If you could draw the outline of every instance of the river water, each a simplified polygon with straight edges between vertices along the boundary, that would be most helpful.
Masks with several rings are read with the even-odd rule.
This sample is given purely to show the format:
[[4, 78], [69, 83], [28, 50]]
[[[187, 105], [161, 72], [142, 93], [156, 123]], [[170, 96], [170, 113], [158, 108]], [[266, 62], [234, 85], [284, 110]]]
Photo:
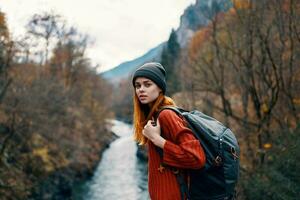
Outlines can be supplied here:
[[80, 195], [77, 195], [76, 199], [85, 200], [148, 200], [147, 177], [147, 163], [138, 160], [136, 156], [137, 147], [132, 138], [133, 129], [131, 125], [113, 119], [112, 131], [120, 137], [113, 142], [109, 146], [103, 153], [102, 158], [97, 167], [91, 180], [84, 183], [80, 186]]

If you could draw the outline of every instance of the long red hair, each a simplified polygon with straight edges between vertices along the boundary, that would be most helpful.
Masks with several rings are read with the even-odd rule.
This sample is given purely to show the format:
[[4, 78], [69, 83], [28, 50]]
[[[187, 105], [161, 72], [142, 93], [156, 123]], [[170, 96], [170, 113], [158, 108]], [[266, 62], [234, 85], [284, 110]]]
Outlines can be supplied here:
[[147, 139], [142, 133], [143, 128], [146, 124], [148, 121], [152, 119], [152, 117], [157, 117], [154, 115], [156, 115], [161, 108], [161, 107], [169, 105], [174, 105], [175, 107], [175, 102], [169, 97], [165, 96], [161, 91], [158, 97], [153, 103], [153, 104], [150, 109], [149, 106], [145, 104], [141, 104], [135, 91], [134, 93], [134, 97], [133, 101], [134, 105], [134, 114], [133, 118], [134, 128], [134, 139], [137, 143], [141, 145], [145, 145], [147, 143]]

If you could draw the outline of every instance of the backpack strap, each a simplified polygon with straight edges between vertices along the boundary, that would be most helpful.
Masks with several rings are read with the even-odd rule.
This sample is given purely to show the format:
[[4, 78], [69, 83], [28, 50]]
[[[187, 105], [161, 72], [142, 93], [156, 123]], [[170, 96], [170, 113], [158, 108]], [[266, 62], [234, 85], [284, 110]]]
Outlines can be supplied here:
[[156, 115], [158, 119], [159, 114], [164, 110], [167, 109], [172, 110], [177, 114], [181, 116], [182, 116], [182, 112], [188, 112], [188, 111], [176, 106], [163, 106], [159, 111], [157, 115]]
[[[155, 116], [155, 120], [158, 120], [159, 115], [162, 111], [166, 109], [171, 110], [172, 110], [177, 114], [181, 116], [183, 115], [180, 113], [187, 110], [185, 110], [175, 106], [163, 106], [158, 112]], [[163, 149], [160, 148], [156, 146], [155, 145], [156, 149], [156, 150], [159, 154], [162, 159], [163, 157]], [[163, 131], [161, 134], [163, 135]], [[163, 162], [162, 165], [164, 166]]]
[[[176, 179], [178, 183], [180, 188], [181, 198], [183, 200], [185, 199], [185, 194], [188, 200], [190, 198], [188, 190], [188, 186], [184, 179], [184, 176], [182, 172], [178, 169], [174, 167], [165, 165], [164, 163], [161, 163], [162, 166], [170, 168], [176, 177]], [[159, 115], [162, 111], [166, 109], [174, 111], [176, 114], [183, 117], [182, 112], [187, 112], [187, 111], [181, 108], [174, 106], [163, 106], [157, 114], [156, 116], [156, 120], [158, 119]], [[159, 148], [160, 147], [155, 146], [157, 151], [160, 156], [161, 160], [163, 157], [163, 149]], [[162, 133], [161, 133], [162, 135], [164, 134]]]

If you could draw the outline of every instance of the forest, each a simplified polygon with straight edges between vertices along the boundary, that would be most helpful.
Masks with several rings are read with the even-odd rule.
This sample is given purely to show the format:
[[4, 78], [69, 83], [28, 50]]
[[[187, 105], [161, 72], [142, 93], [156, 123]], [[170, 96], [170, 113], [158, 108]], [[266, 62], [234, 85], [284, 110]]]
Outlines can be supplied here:
[[[237, 1], [233, 1], [233, 7], [226, 12], [219, 12], [218, 5], [214, 6], [215, 10], [207, 14], [211, 21], [208, 26], [199, 28], [186, 48], [181, 48], [177, 38], [176, 31], [172, 31], [162, 54], [161, 62], [168, 72], [167, 83], [167, 94], [173, 98], [179, 106], [190, 110], [197, 109], [218, 119], [232, 129], [236, 135], [241, 148], [240, 175], [238, 186], [238, 199], [296, 199], [300, 189], [299, 185], [300, 181], [299, 172], [300, 167], [299, 156], [300, 129], [299, 119], [300, 115], [300, 36], [300, 1], [291, 0], [251, 1]], [[118, 113], [119, 117], [127, 118], [133, 113], [126, 108], [133, 105], [126, 101], [132, 94], [123, 88], [129, 87], [130, 79], [120, 82], [119, 99], [114, 111], [123, 109], [123, 113]]]
[[[240, 167], [240, 176], [237, 191], [237, 199], [244, 200], [290, 200], [297, 199], [300, 189], [300, 92], [300, 2], [296, 0], [271, 0], [267, 1], [245, 0], [233, 0], [233, 6], [227, 12], [219, 12], [217, 4], [213, 13], [206, 13], [210, 21], [209, 25], [198, 29], [186, 47], [182, 48], [178, 43], [176, 32], [172, 31], [162, 53], [160, 61], [168, 72], [167, 83], [167, 95], [175, 99], [177, 105], [186, 109], [197, 109], [216, 118], [231, 128], [236, 135], [241, 148]], [[10, 38], [10, 31], [7, 25], [5, 13], [0, 13], [0, 199], [66, 199], [66, 195], [72, 196], [72, 186], [77, 180], [81, 180], [91, 175], [99, 159], [99, 153], [116, 137], [110, 131], [109, 119], [115, 118], [130, 122], [132, 118], [132, 102], [131, 77], [122, 80], [117, 88], [111, 85], [97, 73], [97, 66], [93, 66], [86, 56], [86, 49], [91, 41], [89, 36], [80, 32], [76, 27], [69, 26], [62, 16], [55, 13], [42, 13], [33, 15], [26, 25], [26, 34], [19, 38]]]
[[66, 195], [71, 194], [71, 186], [78, 179], [82, 179], [91, 175], [95, 166], [99, 160], [99, 152], [105, 148], [114, 137], [109, 128], [109, 124], [106, 120], [113, 117], [113, 113], [109, 110], [111, 98], [110, 92], [111, 88], [106, 81], [100, 78], [95, 69], [85, 55], [86, 47], [89, 41], [89, 36], [81, 33], [74, 27], [68, 27], [62, 16], [52, 13], [35, 14], [28, 23], [26, 27], [27, 33], [22, 37], [12, 41], [6, 22], [5, 13], [0, 13], [0, 112], [0, 193], [1, 199], [47, 199], [47, 194], [52, 199], [63, 199]]

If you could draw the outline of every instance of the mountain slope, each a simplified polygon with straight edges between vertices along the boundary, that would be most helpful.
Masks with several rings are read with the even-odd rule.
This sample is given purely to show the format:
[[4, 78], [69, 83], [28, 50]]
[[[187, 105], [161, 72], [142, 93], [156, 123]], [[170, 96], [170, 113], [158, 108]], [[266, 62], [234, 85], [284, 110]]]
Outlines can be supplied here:
[[[232, 0], [197, 0], [196, 3], [186, 8], [183, 14], [180, 18], [180, 25], [176, 31], [178, 43], [179, 43], [181, 48], [185, 48], [189, 42], [191, 38], [199, 28], [204, 27], [209, 24], [209, 23], [214, 16], [220, 12], [226, 11], [232, 7]], [[138, 66], [140, 66], [146, 62], [153, 61], [160, 62], [161, 58], [162, 51], [166, 43], [164, 42], [152, 49], [142, 56], [130, 61], [122, 63], [114, 68], [100, 74], [102, 76], [106, 79], [115, 84], [116, 84], [123, 79], [127, 78]]]
[[188, 43], [190, 39], [194, 34], [194, 33], [202, 27], [204, 27], [208, 25], [213, 17], [217, 14], [221, 12], [225, 12], [230, 8], [232, 7], [232, 1], [230, 0], [197, 0], [195, 4], [190, 6], [185, 9], [184, 13], [180, 18], [180, 25], [176, 31], [178, 40], [178, 42], [183, 49]]
[[161, 53], [165, 44], [165, 42], [160, 44], [154, 48], [150, 50], [145, 54], [144, 55], [133, 60], [122, 63], [116, 67], [112, 69], [102, 73], [100, 75], [111, 82], [118, 82], [122, 79], [126, 78], [138, 67], [147, 62], [154, 61], [158, 62], [160, 61]]

